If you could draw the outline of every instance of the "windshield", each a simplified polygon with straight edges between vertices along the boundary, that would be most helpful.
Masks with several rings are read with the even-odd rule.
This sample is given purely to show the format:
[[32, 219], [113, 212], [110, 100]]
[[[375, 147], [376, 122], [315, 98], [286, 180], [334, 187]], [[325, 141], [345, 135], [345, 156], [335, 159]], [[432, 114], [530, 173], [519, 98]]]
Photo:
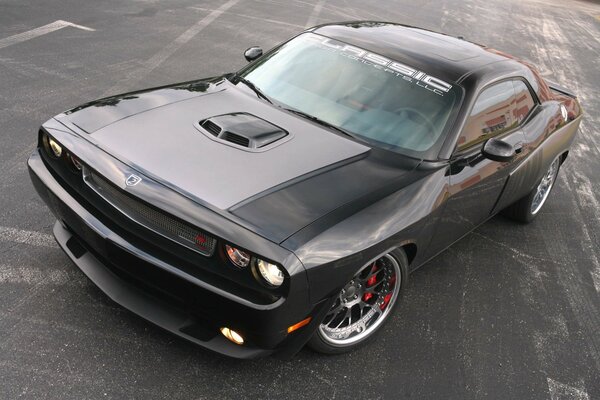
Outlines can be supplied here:
[[330, 124], [377, 146], [394, 150], [422, 153], [428, 150], [438, 141], [461, 94], [459, 87], [436, 78], [409, 66], [353, 46], [312, 33], [307, 33], [299, 36], [280, 47], [256, 63], [241, 71], [240, 75], [253, 84], [265, 95], [286, 108], [291, 108]]

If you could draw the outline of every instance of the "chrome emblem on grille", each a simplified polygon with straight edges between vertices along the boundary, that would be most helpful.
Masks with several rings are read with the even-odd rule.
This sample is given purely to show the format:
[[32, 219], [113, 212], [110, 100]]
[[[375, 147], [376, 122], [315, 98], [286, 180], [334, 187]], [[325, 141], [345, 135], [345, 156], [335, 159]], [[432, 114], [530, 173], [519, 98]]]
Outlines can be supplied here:
[[138, 184], [138, 183], [142, 181], [142, 178], [134, 174], [132, 174], [128, 176], [125, 182], [126, 184], [126, 186], [134, 186]]

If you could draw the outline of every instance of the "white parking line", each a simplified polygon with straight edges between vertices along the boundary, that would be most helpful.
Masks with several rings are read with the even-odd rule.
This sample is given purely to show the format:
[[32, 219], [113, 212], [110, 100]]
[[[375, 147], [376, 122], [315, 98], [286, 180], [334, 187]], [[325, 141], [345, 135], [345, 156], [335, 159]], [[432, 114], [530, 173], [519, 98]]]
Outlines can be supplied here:
[[307, 22], [305, 27], [308, 28], [313, 26], [317, 24], [316, 23], [323, 7], [325, 0], [319, 0], [314, 7], [312, 12]]
[[7, 227], [0, 227], [0, 241], [5, 241], [17, 243], [23, 243], [35, 246], [50, 247], [55, 248], [57, 245], [52, 235], [42, 233], [34, 231], [23, 230]]
[[64, 285], [74, 280], [73, 279], [68, 272], [54, 269], [46, 269], [22, 266], [17, 267], [13, 266], [0, 264], [0, 283], [9, 283], [18, 284], [37, 285], [41, 284], [46, 285]]
[[[296, 24], [277, 20], [254, 16], [245, 14], [230, 12], [226, 12], [227, 15], [231, 15], [254, 20], [280, 25], [287, 26], [296, 29], [302, 29], [304, 26]], [[189, 8], [191, 9], [201, 11], [212, 11], [214, 10], [206, 8], [193, 6]]]
[[95, 31], [95, 29], [71, 23], [71, 22], [60, 20], [54, 22], [28, 31], [5, 38], [0, 40], [0, 49], [19, 43], [44, 35], [66, 27], [72, 27], [88, 31]]
[[135, 86], [142, 78], [160, 65], [180, 48], [194, 37], [227, 10], [239, 2], [239, 0], [231, 0], [210, 13], [183, 33], [172, 42], [166, 46], [152, 57], [143, 63], [142, 68], [134, 71], [105, 92], [104, 96], [121, 92], [126, 89]]
[[[561, 400], [565, 399], [574, 400], [589, 400], [589, 396], [587, 392], [583, 389], [574, 387], [552, 380], [551, 378], [547, 378], [548, 387], [551, 400]], [[581, 386], [583, 386], [583, 382], [581, 382]]]

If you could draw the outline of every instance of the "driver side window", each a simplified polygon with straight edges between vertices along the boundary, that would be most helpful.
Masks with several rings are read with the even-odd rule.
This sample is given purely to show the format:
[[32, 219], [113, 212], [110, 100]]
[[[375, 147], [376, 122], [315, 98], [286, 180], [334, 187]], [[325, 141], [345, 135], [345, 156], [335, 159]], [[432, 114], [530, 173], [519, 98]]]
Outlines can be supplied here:
[[517, 126], [519, 122], [515, 115], [515, 100], [513, 81], [507, 80], [496, 84], [485, 89], [480, 93], [470, 114], [466, 124], [461, 134], [458, 139], [457, 150], [461, 150], [469, 148], [490, 138], [511, 130]]

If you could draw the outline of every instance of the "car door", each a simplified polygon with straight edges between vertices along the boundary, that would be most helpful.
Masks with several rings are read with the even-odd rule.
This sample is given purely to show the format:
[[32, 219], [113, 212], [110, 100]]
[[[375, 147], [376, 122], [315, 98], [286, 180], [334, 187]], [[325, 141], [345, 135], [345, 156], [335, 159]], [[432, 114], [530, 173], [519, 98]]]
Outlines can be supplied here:
[[[516, 113], [516, 105], [514, 87], [511, 80], [506, 80], [491, 85], [483, 89], [478, 96], [458, 139], [456, 150], [450, 162], [448, 196], [443, 214], [430, 247], [431, 255], [436, 254], [489, 218], [503, 189], [509, 174], [523, 159], [521, 150], [524, 140], [523, 132], [519, 128], [519, 119]], [[491, 138], [498, 138], [512, 145], [518, 153], [510, 162], [494, 161], [483, 156], [482, 149], [486, 141]]]

